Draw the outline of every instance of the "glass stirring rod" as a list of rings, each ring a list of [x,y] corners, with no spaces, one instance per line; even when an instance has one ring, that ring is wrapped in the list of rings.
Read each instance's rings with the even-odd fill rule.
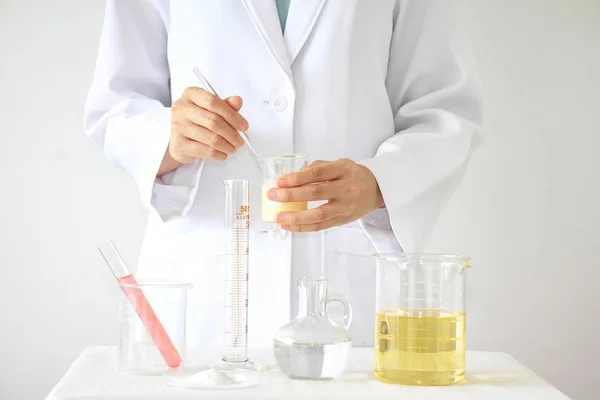
[[[205,76],[197,66],[193,68],[193,72],[199,80],[205,90],[210,93],[220,98],[220,97],[216,92]],[[246,132],[238,131],[238,132],[242,138],[261,166],[267,165],[263,161],[263,157],[258,151],[252,144]]]

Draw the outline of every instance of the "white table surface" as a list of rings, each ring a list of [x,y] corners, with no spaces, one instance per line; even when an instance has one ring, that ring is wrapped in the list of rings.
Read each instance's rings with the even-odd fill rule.
[[[90,347],[83,352],[45,400],[98,400],[195,399],[319,399],[336,400],[340,399],[415,400],[443,399],[510,400],[534,399],[545,400],[562,400],[570,399],[506,353],[480,352],[467,352],[467,383],[443,387],[418,387],[388,384],[379,381],[372,375],[373,349],[354,348],[346,371],[338,380],[319,382],[290,380],[277,369],[271,350],[256,350],[249,352],[251,359],[273,367],[262,373],[263,382],[261,386],[249,389],[213,391],[178,388],[166,385],[167,382],[182,375],[158,376],[139,376],[127,375],[116,372],[114,364],[117,349],[110,347]],[[198,371],[192,368],[182,374],[190,374]]]

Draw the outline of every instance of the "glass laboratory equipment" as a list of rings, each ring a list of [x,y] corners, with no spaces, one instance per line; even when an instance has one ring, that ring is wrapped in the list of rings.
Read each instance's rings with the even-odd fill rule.
[[[339,377],[346,369],[351,348],[351,336],[348,330],[352,321],[352,312],[351,305],[342,295],[328,294],[328,280],[322,277],[316,278],[306,277],[298,280],[299,290],[299,309],[297,317],[279,329],[274,338],[274,352],[276,361],[280,369],[290,378],[304,380],[330,380]],[[344,308],[344,321],[342,325],[331,320],[328,315],[327,307],[330,302],[340,302]]]
[[[376,264],[376,299],[375,354],[374,372],[377,378],[385,382],[424,386],[450,385],[463,381],[465,376],[466,328],[465,301],[465,271],[469,266],[469,257],[454,255],[420,254],[397,253],[399,254],[375,254]]]
[[[279,176],[285,174],[300,171],[308,166],[308,156],[301,154],[282,154],[278,155],[263,157],[263,161],[262,172],[263,176],[262,185],[262,220],[271,223],[269,230],[269,234],[274,238],[278,240],[285,238],[287,231],[282,230],[276,222],[277,213],[285,211],[302,211],[308,209],[308,202],[304,201],[298,202],[281,202],[273,201],[268,198],[267,193],[271,188],[277,187],[276,182]]]
[[[191,287],[191,283],[171,281],[148,281],[138,282],[127,266],[113,242],[109,241],[97,248],[116,279],[125,296],[121,298],[119,309],[121,331],[119,345],[118,369],[123,372],[143,374],[152,374],[161,373],[167,369],[176,369],[182,366],[185,349],[185,318],[187,298],[187,290]]]
[[[222,357],[213,368],[197,373],[186,379],[170,383],[174,386],[199,389],[238,389],[256,386],[260,384],[260,376],[258,371],[264,370],[264,366],[256,364],[248,358],[248,286],[249,272],[248,265],[249,259],[250,191],[249,182],[245,180],[225,180],[225,236],[226,240],[225,267],[225,319],[224,340],[225,348]]]
[[[119,307],[120,329],[120,338],[118,348],[118,359],[117,366],[119,371],[132,374],[159,375],[183,367],[186,347],[186,314],[187,292],[192,284],[184,282],[161,280],[144,280],[136,281],[132,278],[120,280],[119,285],[125,294],[122,298]]]
[[[245,180],[224,180],[226,191],[225,214],[226,248],[225,260],[226,264],[225,331],[225,353],[223,357],[223,365],[239,368],[252,368],[256,367],[253,362],[249,360],[247,354],[248,320],[249,239],[250,217],[250,193],[249,182]]]

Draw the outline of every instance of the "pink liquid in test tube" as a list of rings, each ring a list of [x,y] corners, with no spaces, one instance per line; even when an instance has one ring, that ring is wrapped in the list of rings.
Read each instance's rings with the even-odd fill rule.
[[[112,242],[111,242],[100,247],[99,250],[112,271],[124,292],[159,351],[168,367],[172,368],[176,368],[180,366],[182,362],[180,355],[148,301],[133,275],[129,271],[127,267]]]

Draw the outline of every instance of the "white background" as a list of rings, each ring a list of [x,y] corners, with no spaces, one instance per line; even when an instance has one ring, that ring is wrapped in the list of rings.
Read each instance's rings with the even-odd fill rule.
[[[598,299],[600,276],[600,178],[598,117],[600,113],[600,2],[596,0],[463,0],[458,2],[461,21],[475,52],[486,93],[486,142],[474,158],[468,173],[439,221],[429,251],[472,254],[474,266],[469,275],[468,348],[507,352],[575,399],[595,400],[600,390],[600,307]],[[141,242],[145,218],[131,178],[108,165],[101,153],[83,136],[81,118],[83,103],[93,71],[104,6],[103,1],[0,0],[0,340],[0,399],[42,399],[85,346],[116,343],[117,331],[115,314],[118,292],[95,247],[107,238],[114,238],[130,263],[134,263]]]

